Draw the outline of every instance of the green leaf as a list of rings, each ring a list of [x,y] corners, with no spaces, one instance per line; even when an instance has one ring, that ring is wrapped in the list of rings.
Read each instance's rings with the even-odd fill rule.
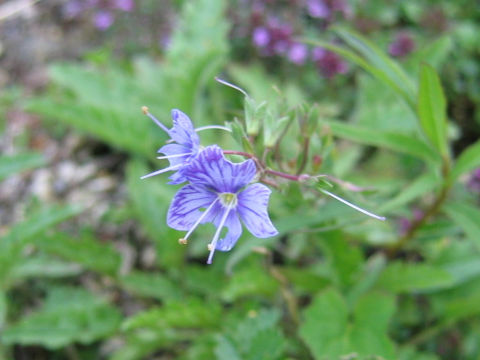
[[[121,327],[125,330],[129,331],[142,328],[153,329],[186,328],[199,328],[199,329],[216,327],[221,319],[221,308],[219,304],[214,302],[209,302],[207,307],[203,301],[191,297],[186,298],[184,302],[178,301],[165,304],[163,307],[151,308],[149,310],[143,311],[125,320]]]
[[[34,153],[25,153],[27,154],[22,154],[10,156],[0,156],[0,181],[6,178],[11,175],[38,167],[44,166],[46,162],[45,158],[42,154]]]
[[[416,115],[408,106],[405,102],[399,101],[398,96],[393,90],[386,88],[379,91],[379,86],[378,81],[367,74],[362,73],[358,75],[356,80],[357,84],[355,111],[352,117],[356,125],[382,131],[401,132],[419,132],[420,130]]]
[[[434,147],[444,156],[448,154],[447,131],[446,100],[440,80],[434,68],[426,64],[422,64],[420,73],[418,99],[418,116],[423,130],[425,134]]]
[[[477,305],[480,304],[480,294],[477,293],[470,296],[466,297],[459,298],[452,301],[447,304],[443,315],[443,321],[448,322],[453,322],[479,315],[480,313],[480,307]]]
[[[249,360],[254,360],[258,359],[267,360],[274,360],[279,359],[283,352],[285,347],[286,339],[281,331],[276,325],[280,317],[279,311],[274,310],[261,310],[258,312],[251,312],[247,318],[239,322],[237,326],[232,329],[229,329],[217,338],[217,345],[215,352],[218,360],[234,358]]]
[[[147,273],[136,271],[119,278],[121,285],[128,291],[141,296],[150,297],[162,300],[177,300],[181,299],[181,292],[177,285],[164,275],[157,273]]]
[[[271,277],[261,266],[249,266],[236,271],[222,292],[222,298],[226,301],[230,302],[236,299],[250,295],[262,296],[272,296],[277,292],[278,286],[278,282]]]
[[[235,346],[227,337],[220,335],[219,334],[217,341],[217,345],[215,349],[215,352],[217,360],[227,359],[236,360],[242,360],[242,356],[240,355],[235,347]]]
[[[7,315],[7,309],[8,311],[7,304],[7,299],[6,295],[4,291],[0,290],[0,329],[4,328],[4,325],[6,321]]]
[[[440,159],[436,153],[426,144],[420,140],[410,135],[394,132],[380,131],[370,128],[366,128],[331,120],[325,122],[329,125],[333,133],[337,136],[367,145],[376,146],[394,151],[407,154],[426,161],[432,164],[438,164]]]
[[[393,262],[387,266],[380,276],[378,280],[377,286],[381,288],[395,293],[412,292],[423,292],[435,290],[451,286],[454,282],[454,280],[450,273],[441,268],[421,263],[411,263]]]
[[[58,232],[52,235],[44,235],[39,237],[35,240],[35,244],[41,249],[46,252],[57,255],[65,259],[79,264],[88,269],[93,270],[106,275],[114,276],[117,274],[121,264],[121,257],[111,244],[102,244],[90,234],[86,234],[76,239],[64,233]]]
[[[472,171],[478,167],[480,167],[480,141],[478,141],[471,145],[462,152],[457,159],[450,173],[449,180],[450,182],[454,182],[459,176],[468,172]]]
[[[175,189],[165,184],[157,179],[152,179],[140,180],[141,176],[150,172],[144,163],[139,160],[132,160],[127,167],[127,185],[131,201],[133,202],[135,214],[149,236],[151,240],[155,242],[158,259],[159,264],[167,268],[176,267],[183,263],[186,247],[182,246],[178,244],[179,232],[171,229],[166,225],[166,217],[169,204],[173,198]]]
[[[422,63],[427,63],[432,66],[438,71],[445,62],[448,61],[450,55],[453,48],[453,42],[450,34],[446,34],[420,48],[409,56],[406,62],[407,69],[410,73],[418,74]]]
[[[1,340],[4,344],[41,345],[50,349],[57,349],[72,343],[77,342],[88,344],[110,335],[118,328],[121,318],[120,312],[115,308],[107,304],[104,300],[93,295],[82,289],[66,288],[54,288],[49,294],[42,308],[26,316],[21,320],[3,331]]]
[[[466,234],[472,243],[480,250],[480,210],[475,206],[465,203],[458,202],[456,203],[449,203],[444,205],[443,210]]]
[[[303,315],[304,321],[299,329],[300,336],[305,342],[316,359],[325,359],[343,354],[348,346],[346,331],[348,323],[348,310],[346,302],[336,290],[330,289],[315,297],[313,303],[304,311]]]
[[[359,271],[364,263],[362,253],[358,247],[354,246],[348,242],[340,231],[334,231],[323,234],[324,240],[321,244],[324,251],[327,264],[332,270],[334,281],[340,289],[348,289],[356,282]]]
[[[11,277],[16,281],[17,281],[29,278],[35,278],[46,277],[57,278],[68,277],[78,275],[83,271],[80,266],[72,263],[68,263],[54,259],[49,256],[36,255],[35,257],[31,258],[22,259],[16,263],[11,272]]]
[[[36,98],[29,101],[26,106],[27,110],[46,117],[61,121],[80,130],[93,135],[115,147],[146,156],[153,155],[157,146],[165,135],[145,118],[140,112],[141,101],[134,102],[129,98],[130,92],[126,92],[125,98],[115,105],[99,104],[92,104],[76,99],[66,99],[56,100],[52,97],[45,96]],[[73,76],[69,74],[72,70],[71,66],[58,67],[67,72],[66,77]],[[110,86],[102,86],[103,92],[107,94],[111,90]],[[92,71],[82,70],[88,80]],[[88,92],[90,87],[96,86],[85,86],[84,92]],[[103,74],[95,74],[99,77],[105,76]],[[115,79],[113,79],[113,87],[115,87]]]
[[[351,61],[361,67],[373,76],[388,86],[404,99],[411,109],[415,110],[415,89],[411,80],[400,66],[386,55],[374,44],[357,33],[338,28],[334,30],[354,51],[348,49],[328,42],[314,39],[306,39],[305,42],[317,46],[323,47],[340,55]]]
[[[398,63],[389,57],[378,47],[372,42],[358,33],[341,28],[336,28],[334,31],[351,47],[356,51],[363,56],[364,59],[376,69],[381,72],[405,93],[407,104],[411,102],[412,97],[415,92],[415,88],[411,79]]]
[[[371,356],[381,356],[387,359],[394,358],[395,354],[394,344],[387,336],[388,323],[395,310],[395,302],[393,297],[388,296],[377,293],[369,293],[359,299],[351,314],[344,299],[336,290],[330,289],[316,296],[314,301],[303,313],[304,321],[300,328],[300,337],[304,340],[316,360],[336,359],[355,352],[360,358]]]
[[[428,172],[421,175],[414,180],[404,189],[399,191],[398,195],[394,197],[387,202],[381,206],[378,212],[382,213],[397,209],[408,204],[413,201],[417,199],[424,194],[433,190],[438,187],[441,183],[441,178],[432,172]]]
[[[214,76],[218,74],[226,60],[229,48],[228,37],[229,26],[225,16],[227,2],[223,0],[200,0],[192,2],[184,2],[182,9],[181,17],[179,21],[183,26],[177,26],[171,37],[171,42],[166,57],[166,66],[164,70],[166,75],[164,93],[167,98],[167,105],[178,107],[195,118],[199,117],[198,110],[200,109],[199,104],[204,94],[205,87],[207,83],[215,84],[213,80]]]
[[[77,214],[81,211],[79,207],[69,206],[59,207],[61,206],[46,209],[35,214],[26,220],[14,225],[4,237],[0,240],[0,287],[7,287],[9,281],[8,276],[11,270],[21,257],[21,252],[30,239],[57,224]]]

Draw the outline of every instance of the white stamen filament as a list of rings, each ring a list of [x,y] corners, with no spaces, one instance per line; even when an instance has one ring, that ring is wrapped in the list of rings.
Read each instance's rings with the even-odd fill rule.
[[[234,205],[233,203],[229,203],[228,206],[225,211],[218,227],[212,240],[210,244],[208,244],[208,249],[211,251],[207,260],[207,264],[211,264],[212,262],[214,253],[216,248],[216,244],[220,235],[222,229],[225,223],[227,218],[230,211]]]
[[[182,166],[184,165],[182,164],[179,164],[172,166],[162,169],[156,171],[143,176],[139,179],[143,179],[141,180],[157,175],[166,172],[177,169]]]
[[[180,157],[185,156],[193,154],[191,152],[189,153],[176,154],[167,156],[160,156],[156,158],[158,159],[167,159]]]
[[[374,214],[355,205],[332,193],[328,192],[328,191],[323,189],[319,189],[321,192],[327,195],[332,197],[341,202],[364,214],[376,219],[383,221],[387,219],[385,217]]]
[[[224,130],[230,132],[232,132],[232,130],[227,127],[218,125],[211,125],[209,126],[205,126],[196,128],[195,131],[197,132],[210,129],[217,129]]]
[[[193,225],[182,239],[183,239],[186,241],[196,228],[207,215],[213,207],[219,200],[219,198],[216,198],[201,215],[196,221]]]
[[[154,116],[149,112],[147,107],[143,106],[145,107],[142,107],[142,110],[146,116],[147,116],[153,121],[163,130],[168,134],[169,134],[169,129]]]
[[[249,97],[247,93],[244,90],[237,86],[217,77],[215,77],[215,80],[220,83],[227,86],[232,88],[242,93],[245,97]]]

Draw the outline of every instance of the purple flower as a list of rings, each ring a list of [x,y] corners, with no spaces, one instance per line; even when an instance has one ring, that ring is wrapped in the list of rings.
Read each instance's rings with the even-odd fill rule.
[[[252,36],[254,45],[260,48],[267,46],[270,40],[270,35],[268,31],[265,27],[256,27],[254,31]]]
[[[185,167],[183,173],[190,183],[179,190],[171,203],[167,216],[167,224],[174,229],[188,231],[180,241],[184,243],[199,224],[211,222],[218,227],[208,247],[210,251],[207,263],[211,264],[215,250],[228,251],[232,249],[242,232],[241,220],[250,232],[258,238],[263,238],[275,236],[278,232],[270,220],[267,210],[269,198],[271,192],[265,185],[257,183],[251,184],[256,175],[256,166],[254,161],[250,159],[240,163],[232,163],[225,158],[221,149],[215,145],[206,148],[193,160]],[[224,227],[228,229],[226,235],[220,239],[220,235]]]
[[[147,107],[142,110],[148,116],[163,130],[171,137],[170,142],[158,150],[158,153],[163,153],[165,156],[158,157],[158,159],[168,159],[170,163],[169,167],[161,169],[141,177],[143,179],[170,171],[177,171],[169,177],[171,184],[179,184],[187,181],[183,175],[183,167],[187,164],[200,152],[200,141],[198,136],[189,117],[181,111],[175,108],[171,112],[173,123],[173,127],[169,129],[157,119],[149,113]]]
[[[467,188],[471,191],[476,193],[480,193],[480,168],[477,168],[477,169],[473,171],[467,183]]]
[[[330,51],[323,48],[318,47],[313,49],[312,56],[313,61],[315,62],[318,68],[327,78],[331,78],[338,74],[345,74],[348,70],[348,65],[341,57],[334,53]]]
[[[304,64],[305,61],[308,55],[308,48],[305,44],[299,43],[294,43],[290,48],[288,52],[288,56],[289,60],[295,64],[300,65]]]
[[[128,12],[133,10],[134,6],[134,1],[132,0],[114,0],[113,3],[113,7],[118,9],[124,11]]]
[[[415,47],[415,43],[412,37],[407,33],[402,32],[398,34],[393,42],[389,46],[389,54],[396,57],[402,57],[407,55],[413,51]]]
[[[331,13],[331,12],[328,5],[324,0],[307,0],[306,5],[308,13],[311,17],[324,19],[329,17]]]
[[[69,0],[62,8],[62,13],[65,18],[69,19],[73,19],[80,15],[85,9],[84,4],[79,0]]]
[[[96,27],[100,30],[105,30],[109,28],[113,23],[114,22],[114,18],[113,14],[109,11],[105,10],[100,10],[95,14],[94,21],[95,27]]]

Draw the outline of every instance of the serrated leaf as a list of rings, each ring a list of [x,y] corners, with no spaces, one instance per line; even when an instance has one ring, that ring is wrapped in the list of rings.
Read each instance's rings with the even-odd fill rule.
[[[303,313],[304,321],[300,328],[300,336],[308,346],[316,360],[336,359],[349,354],[356,354],[359,358],[380,356],[389,359],[394,357],[395,353],[394,345],[387,335],[387,327],[391,317],[395,311],[394,298],[377,293],[368,293],[359,300],[351,314],[343,297],[336,290],[330,289],[316,296],[314,301]]]
[[[264,269],[257,266],[251,266],[242,269],[235,272],[225,288],[223,290],[221,295],[224,300],[230,302],[242,297],[254,294],[257,296],[261,295],[266,296],[271,296],[277,292],[278,286],[278,282],[271,277]]]
[[[336,290],[329,289],[315,297],[312,304],[304,311],[303,316],[304,320],[299,331],[300,336],[305,342],[316,359],[323,359],[329,356],[337,356],[342,354],[346,345],[346,330],[348,322],[348,310],[346,302],[343,298]]]
[[[73,126],[82,131],[91,134],[115,147],[146,156],[153,154],[157,145],[165,136],[162,132],[144,118],[139,109],[142,103],[139,99],[136,103],[127,102],[130,93],[125,93],[125,99],[115,106],[104,104],[99,105],[82,102],[78,99],[63,99],[59,101],[47,96],[33,99],[28,102],[26,106],[27,110],[48,118],[52,118]],[[112,88],[108,87],[103,90],[107,94]],[[69,72],[69,66],[63,70]]]
[[[381,288],[395,293],[412,292],[425,292],[450,287],[454,282],[453,276],[444,269],[427,264],[421,263],[413,263],[393,262],[387,266],[380,276],[377,285]]]
[[[219,304],[214,302],[209,302],[207,307],[204,302],[194,298],[188,298],[183,302],[171,302],[162,307],[153,308],[139,313],[125,320],[121,327],[125,330],[129,331],[140,328],[155,329],[182,328],[211,328],[217,326],[221,318],[221,308]]]
[[[215,348],[215,353],[217,360],[229,359],[234,360],[241,360],[243,359],[241,355],[237,352],[237,350],[234,345],[229,339],[224,336],[219,335],[217,341],[217,345]]]
[[[376,146],[398,152],[407,154],[426,161],[432,164],[438,164],[440,159],[438,155],[425,143],[411,135],[396,132],[378,131],[374,129],[361,127],[336,121],[330,120],[326,122],[330,127],[333,133],[337,136],[364,144]]]
[[[2,336],[1,341],[5,344],[41,345],[51,349],[57,349],[75,342],[87,344],[112,334],[120,324],[121,314],[117,309],[107,304],[104,300],[93,295],[82,289],[66,288],[54,288],[49,294],[43,308],[31,314],[26,316],[17,323],[4,330]]]
[[[6,287],[9,281],[8,276],[9,272],[21,256],[21,251],[31,238],[39,234],[57,224],[77,214],[82,210],[78,207],[70,206],[59,207],[47,208],[35,214],[26,220],[14,225],[0,241],[0,287]]]
[[[166,55],[165,82],[168,90],[163,93],[168,98],[166,102],[170,105],[178,107],[194,118],[198,118],[199,103],[207,81],[214,85],[213,77],[218,74],[225,61],[228,50],[228,43],[227,38],[229,25],[225,18],[226,2],[222,0],[200,0],[193,2],[185,2],[181,14],[181,20],[182,26],[177,26],[171,37],[171,43]]]
[[[28,170],[45,165],[46,161],[43,155],[38,153],[28,153],[24,154],[20,154],[11,156],[0,156],[0,181],[10,176],[23,171]]]
[[[456,203],[448,203],[443,207],[443,211],[465,232],[467,236],[474,245],[480,250],[480,210],[475,206],[465,203],[458,202]]]
[[[253,339],[248,352],[246,359],[251,360],[255,360],[259,359],[266,360],[274,360],[279,358],[282,354],[284,350],[286,341],[284,336],[280,330],[281,329],[268,329],[259,332]]]
[[[134,271],[119,278],[120,283],[122,287],[131,292],[140,296],[150,297],[162,300],[170,301],[181,299],[181,292],[177,285],[164,275],[157,273],[146,273],[138,271]]]
[[[257,312],[250,312],[246,318],[238,323],[238,325],[232,329],[230,328],[217,338],[217,344],[216,351],[217,359],[230,358],[225,356],[230,355],[239,359],[252,360],[260,359],[271,360],[279,359],[283,352],[286,340],[282,332],[277,326],[281,314],[276,310],[265,310],[263,309]]]
[[[418,99],[418,116],[423,130],[426,136],[434,147],[445,157],[448,151],[447,136],[446,100],[440,80],[434,68],[426,64],[422,64],[420,73]]]
[[[121,258],[118,252],[116,252],[111,244],[103,244],[88,234],[86,234],[77,239],[63,233],[58,232],[52,235],[46,235],[40,236],[35,240],[35,244],[41,249],[46,252],[57,255],[67,260],[79,264],[88,269],[93,270],[106,275],[115,276],[119,269],[121,262]]]
[[[449,180],[451,182],[455,181],[459,176],[468,172],[472,171],[478,167],[480,167],[480,141],[478,141],[471,145],[462,152],[457,159],[450,173]]]
[[[324,250],[327,264],[332,270],[333,276],[333,280],[339,288],[350,288],[355,282],[360,269],[364,262],[363,256],[359,248],[348,243],[340,231],[334,231],[324,234],[325,240],[320,244]]]

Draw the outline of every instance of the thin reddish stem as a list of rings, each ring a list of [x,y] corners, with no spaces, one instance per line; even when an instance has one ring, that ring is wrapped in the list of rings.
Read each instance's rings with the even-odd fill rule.
[[[223,153],[227,155],[237,155],[252,159],[256,159],[256,157],[252,154],[246,152],[230,150],[223,150]]]

